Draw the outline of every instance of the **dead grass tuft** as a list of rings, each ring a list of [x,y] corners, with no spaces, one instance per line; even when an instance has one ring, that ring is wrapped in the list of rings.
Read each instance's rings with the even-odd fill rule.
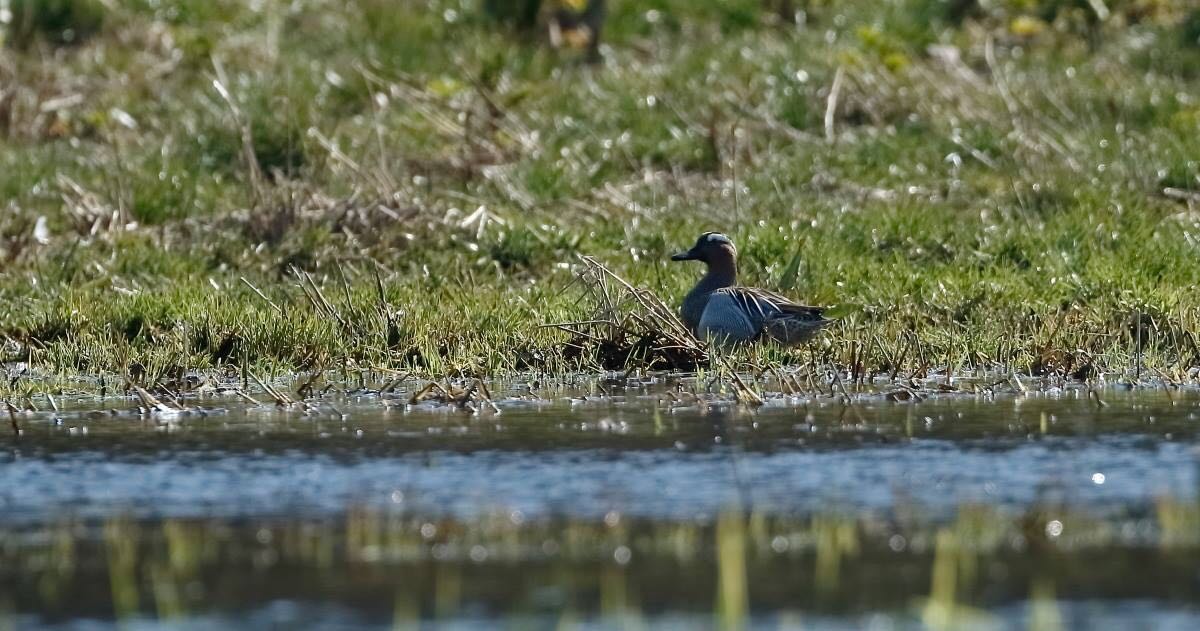
[[[689,370],[708,364],[708,355],[702,343],[693,336],[672,309],[650,291],[636,287],[592,257],[581,256],[582,269],[577,277],[592,305],[588,320],[545,325],[571,334],[570,339],[563,344],[562,354],[567,361],[593,362],[608,370],[635,368]]]

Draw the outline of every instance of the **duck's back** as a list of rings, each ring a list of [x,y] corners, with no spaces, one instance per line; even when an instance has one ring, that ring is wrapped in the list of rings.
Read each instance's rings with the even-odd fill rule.
[[[824,317],[821,308],[797,304],[776,293],[756,288],[742,287],[728,287],[712,292],[697,329],[698,336],[722,339],[731,342],[751,342],[764,335],[784,345],[792,345],[805,342],[833,321]]]

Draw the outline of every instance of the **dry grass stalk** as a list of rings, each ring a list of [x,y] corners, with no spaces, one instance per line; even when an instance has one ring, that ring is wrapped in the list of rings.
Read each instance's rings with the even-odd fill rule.
[[[718,359],[729,373],[734,386],[734,395],[738,402],[749,405],[758,406],[764,404],[764,399],[742,379],[724,357]]]
[[[485,382],[481,379],[475,379],[478,386],[479,395],[482,399],[496,414],[500,414],[500,410],[493,400],[490,391]]]
[[[408,401],[408,405],[414,405],[425,399],[428,394],[432,391],[437,384],[429,381],[425,386],[411,395]]]
[[[289,407],[296,404],[290,397],[269,385],[256,376],[252,371],[250,376],[275,402],[278,407]]]
[[[580,256],[584,266],[577,277],[593,303],[593,314],[585,320],[544,325],[562,330],[574,336],[566,344],[565,355],[592,360],[609,369],[621,369],[636,365],[654,368],[689,369],[708,362],[708,355],[704,347],[678,318],[674,310],[648,290],[637,288],[592,257]]]
[[[227,86],[232,85],[227,76],[223,65],[215,55],[212,62],[216,76],[212,84],[222,99],[227,105],[240,134],[245,165],[250,174],[250,179],[255,197],[256,205],[261,205],[264,199],[265,180],[254,147],[253,135],[250,123]]]
[[[343,328],[349,328],[349,324],[332,304],[327,299],[313,278],[308,272],[293,266],[292,271],[300,282],[300,287],[316,310],[323,313],[339,322]]]
[[[410,396],[407,403],[413,405],[428,401],[448,405],[453,405],[461,410],[472,413],[478,413],[481,408],[488,407],[496,414],[500,414],[501,410],[495,404],[485,383],[480,379],[476,378],[465,388],[450,384],[443,386],[435,382],[431,381]]]
[[[406,379],[412,374],[408,372],[403,372],[391,379],[380,389],[380,393],[383,394],[390,393]]]
[[[22,433],[16,414],[17,410],[10,402],[6,400],[5,403],[9,416],[12,429],[15,437],[19,437]]]
[[[260,290],[242,275],[239,280],[248,287],[261,298],[279,314],[283,315],[283,310],[277,304],[272,301]]]
[[[164,403],[140,386],[133,386],[134,390],[137,395],[142,406],[147,412],[154,414],[165,414],[169,415],[178,414],[186,410],[181,406]]]
[[[262,404],[257,400],[252,397],[239,388],[234,391],[237,395],[247,402],[251,404],[257,406]]]
[[[844,80],[845,72],[843,66],[838,66],[826,102],[826,108],[824,116],[824,127],[825,139],[828,144],[833,144],[836,140],[835,120],[841,88]]]

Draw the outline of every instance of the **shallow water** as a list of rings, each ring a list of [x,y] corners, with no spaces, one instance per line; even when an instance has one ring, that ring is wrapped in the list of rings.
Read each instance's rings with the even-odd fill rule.
[[[1107,390],[1102,405],[1079,390],[987,397],[957,393],[904,404],[864,395],[848,405],[833,397],[776,397],[758,410],[654,389],[610,389],[612,397],[552,396],[496,392],[501,413],[469,414],[438,404],[404,405],[405,395],[350,394],[321,401],[308,413],[251,405],[226,395],[188,400],[196,413],[172,419],[138,415],[129,401],[80,399],[19,418],[22,436],[8,438],[0,457],[0,617],[22,628],[299,627],[374,628],[432,623],[457,628],[581,626],[881,628],[1073,628],[1109,624],[1122,628],[1200,628],[1200,392]]]

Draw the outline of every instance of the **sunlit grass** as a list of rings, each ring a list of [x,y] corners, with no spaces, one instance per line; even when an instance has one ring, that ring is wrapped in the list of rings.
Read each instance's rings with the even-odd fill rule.
[[[789,293],[806,302],[860,307],[809,350],[765,352],[759,359],[788,364],[815,362],[858,375],[904,376],[942,369],[1094,375],[1111,370],[1185,380],[1199,362],[1196,248],[1200,197],[1198,74],[1172,60],[1200,56],[1187,34],[1196,17],[1179,7],[1110,2],[1111,18],[1100,22],[1079,3],[993,3],[960,12],[941,2],[803,3],[800,26],[765,3],[613,2],[603,61],[595,66],[482,16],[470,4],[314,0],[296,3],[117,3],[85,37],[66,45],[47,34],[0,49],[6,93],[0,108],[0,187],[9,210],[0,221],[0,331],[5,360],[25,361],[43,373],[113,373],[151,380],[181,368],[273,371],[386,367],[438,374],[592,370],[600,357],[563,357],[568,335],[539,325],[588,319],[592,307],[573,283],[580,253],[595,256],[630,281],[675,303],[700,271],[665,259],[705,229],[725,230],[739,246],[744,283],[776,288],[797,252],[801,266]],[[311,274],[323,299],[293,269]]]

